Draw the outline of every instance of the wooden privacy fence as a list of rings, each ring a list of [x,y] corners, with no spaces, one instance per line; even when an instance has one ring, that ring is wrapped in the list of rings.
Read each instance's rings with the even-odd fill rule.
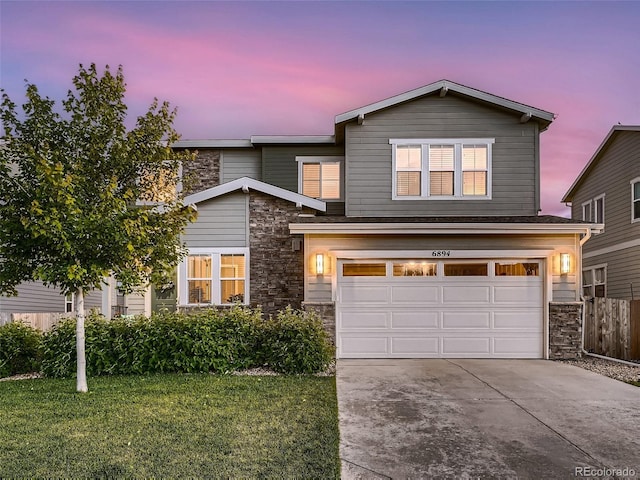
[[[625,360],[640,360],[640,300],[632,301],[608,298],[591,298],[587,297],[585,303],[585,334],[584,349],[589,352]]]
[[[62,319],[74,316],[74,313],[11,313],[11,321],[16,322],[20,322],[22,323],[43,331],[49,331]]]

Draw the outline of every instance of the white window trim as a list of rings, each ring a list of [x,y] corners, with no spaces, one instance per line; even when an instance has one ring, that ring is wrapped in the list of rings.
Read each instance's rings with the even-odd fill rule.
[[[640,177],[636,177],[630,181],[630,192],[631,206],[630,213],[631,223],[635,223],[640,222],[640,217],[638,218],[634,218],[634,184],[639,183],[640,183]],[[640,199],[637,200],[640,202]]]
[[[64,296],[64,309],[65,313],[75,313],[75,293],[71,293],[69,294]],[[70,304],[70,310],[67,310],[67,308]]]
[[[585,221],[591,222],[592,221],[593,213],[593,202],[591,199],[587,201],[582,203],[582,220]],[[588,219],[586,214],[585,216],[585,210],[587,206],[589,208],[589,212]]]
[[[325,199],[321,197],[317,199],[326,202],[343,202],[345,196],[344,191],[345,187],[344,174],[345,167],[344,156],[296,156],[295,159],[298,164],[298,193],[304,196],[303,189],[303,165],[307,163],[320,163],[318,164],[327,163],[339,163],[340,167],[340,177],[339,181],[340,185],[340,197],[337,199]],[[322,185],[320,185],[321,189]]]
[[[594,223],[601,223],[604,225],[605,221],[606,206],[605,205],[605,194],[597,195],[593,200],[593,208],[592,212],[593,218]],[[602,199],[602,213],[601,211],[602,221],[600,222],[598,220],[599,213],[598,206],[598,201]]]
[[[495,138],[422,138],[400,139],[391,138],[388,143],[392,146],[392,200],[476,200],[490,200],[492,196],[492,146],[495,142]],[[429,192],[429,167],[428,154],[430,145],[454,145],[454,196],[431,196]],[[396,147],[404,145],[420,145],[422,149],[421,182],[421,196],[398,196],[397,191],[396,160]],[[487,195],[462,195],[462,146],[466,145],[487,145]]]
[[[178,305],[195,306],[230,305],[221,302],[220,271],[220,256],[224,254],[242,254],[245,258],[245,269],[244,276],[245,288],[243,305],[250,305],[249,291],[250,279],[249,275],[250,271],[250,265],[249,248],[241,248],[227,247],[215,248],[198,247],[196,248],[190,248],[188,254],[178,267]],[[210,255],[212,258],[212,278],[211,276],[212,290],[211,295],[212,303],[188,303],[189,296],[187,271],[189,255]]]

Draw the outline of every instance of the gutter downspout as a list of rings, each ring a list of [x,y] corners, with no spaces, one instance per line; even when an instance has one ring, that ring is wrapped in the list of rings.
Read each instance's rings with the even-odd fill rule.
[[[585,303],[585,299],[581,294],[580,298],[583,303],[583,307],[581,313],[581,321],[582,325],[581,332],[581,351],[583,355],[602,359],[619,363],[636,367],[640,367],[638,363],[631,362],[602,355],[597,354],[589,352],[584,348],[585,340],[585,320],[586,312]],[[589,228],[586,235],[581,239],[579,243],[580,249],[580,258],[582,258],[582,248],[584,244],[591,238],[592,234],[591,228]]]

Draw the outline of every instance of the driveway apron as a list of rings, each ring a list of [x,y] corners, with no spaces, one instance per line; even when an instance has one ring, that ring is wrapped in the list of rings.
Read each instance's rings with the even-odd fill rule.
[[[430,359],[426,360],[338,360],[337,383],[341,440],[342,473],[344,479],[407,478],[504,478],[533,479],[575,478],[589,472],[593,477],[640,478],[640,388],[563,363],[541,360],[505,360]]]

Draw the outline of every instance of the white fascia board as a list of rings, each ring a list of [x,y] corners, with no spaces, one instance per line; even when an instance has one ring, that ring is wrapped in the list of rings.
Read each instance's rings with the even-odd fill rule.
[[[335,135],[325,135],[321,136],[309,135],[302,136],[290,135],[283,135],[281,136],[251,136],[250,140],[252,144],[331,144],[335,144]]]
[[[309,197],[269,184],[247,177],[243,177],[208,189],[185,197],[184,202],[185,205],[195,204],[238,190],[247,191],[252,189],[270,195],[289,201],[298,205],[306,206],[322,212],[326,212],[326,202]]]
[[[181,140],[173,144],[171,148],[252,148],[253,145],[249,139],[203,139],[201,140]]]
[[[469,234],[473,235],[484,234],[585,234],[591,230],[597,230],[600,225],[582,224],[512,224],[498,223],[494,224],[478,223],[394,223],[384,224],[376,223],[364,224],[356,223],[350,224],[346,223],[326,224],[299,224],[291,223],[289,227],[292,234],[415,234]]]
[[[454,249],[450,257],[441,257],[432,255],[437,250],[328,250],[334,257],[340,259],[378,259],[393,258],[395,259],[430,258],[436,261],[466,258],[485,258],[489,259],[498,258],[545,258],[554,253],[554,250],[548,249],[494,250],[470,250]]]
[[[419,97],[433,93],[442,89],[455,92],[490,103],[526,114],[530,114],[535,117],[550,122],[554,120],[555,114],[485,92],[468,87],[446,80],[442,80],[389,98],[339,115],[335,116],[335,125],[355,119],[362,115],[366,116],[367,114],[405,102],[410,101]]]

